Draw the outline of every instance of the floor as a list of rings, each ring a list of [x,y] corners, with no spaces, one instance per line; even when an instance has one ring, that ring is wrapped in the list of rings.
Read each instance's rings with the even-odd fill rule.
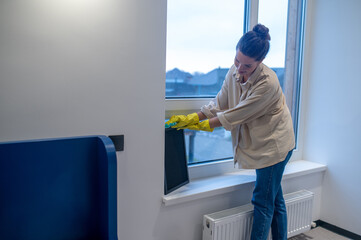
[[[310,231],[303,234],[300,234],[296,236],[290,238],[287,240],[352,240],[352,239],[344,237],[328,230],[324,228],[320,227],[316,227],[316,228],[310,230]]]

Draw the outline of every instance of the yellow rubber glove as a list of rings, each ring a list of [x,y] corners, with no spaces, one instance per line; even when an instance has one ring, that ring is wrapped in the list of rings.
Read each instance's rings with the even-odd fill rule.
[[[188,116],[182,115],[173,115],[165,124],[166,127],[178,128],[186,126],[195,124],[199,122],[199,118],[197,113],[193,113],[191,114],[186,115]]]
[[[211,132],[215,129],[214,128],[210,128],[209,121],[209,119],[203,121],[192,125],[188,125],[183,127],[178,128],[178,129],[182,129],[199,130]]]

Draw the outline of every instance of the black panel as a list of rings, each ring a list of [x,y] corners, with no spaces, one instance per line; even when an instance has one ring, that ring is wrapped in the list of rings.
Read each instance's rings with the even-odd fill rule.
[[[188,168],[187,163],[185,143],[183,130],[180,130],[169,128],[165,130],[165,178],[164,176],[165,181],[164,186],[164,194],[167,194],[171,192],[188,183],[189,183]]]
[[[113,136],[109,136],[109,137],[112,141],[115,147],[116,151],[123,151],[124,149],[124,135],[111,135]]]

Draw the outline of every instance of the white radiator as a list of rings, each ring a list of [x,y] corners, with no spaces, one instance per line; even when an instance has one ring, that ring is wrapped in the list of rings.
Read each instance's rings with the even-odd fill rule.
[[[237,207],[210,214],[204,215],[203,220],[203,240],[248,240],[250,237],[253,219],[253,204],[248,204]],[[311,228],[313,199],[314,195],[312,192],[305,190],[283,195],[286,203],[288,219],[288,238],[307,231]],[[268,239],[272,238],[270,233]]]

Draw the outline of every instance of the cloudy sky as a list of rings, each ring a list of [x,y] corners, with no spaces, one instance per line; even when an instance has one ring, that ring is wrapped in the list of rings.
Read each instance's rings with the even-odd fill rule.
[[[244,0],[168,0],[167,44],[167,71],[176,67],[187,72],[201,72],[205,73],[212,70],[217,67],[228,68],[232,65],[235,54],[235,47],[243,32],[244,4]],[[271,49],[264,63],[271,67],[284,67],[284,61],[287,19],[287,0],[259,0],[259,22],[265,25],[270,29],[271,41]]]

